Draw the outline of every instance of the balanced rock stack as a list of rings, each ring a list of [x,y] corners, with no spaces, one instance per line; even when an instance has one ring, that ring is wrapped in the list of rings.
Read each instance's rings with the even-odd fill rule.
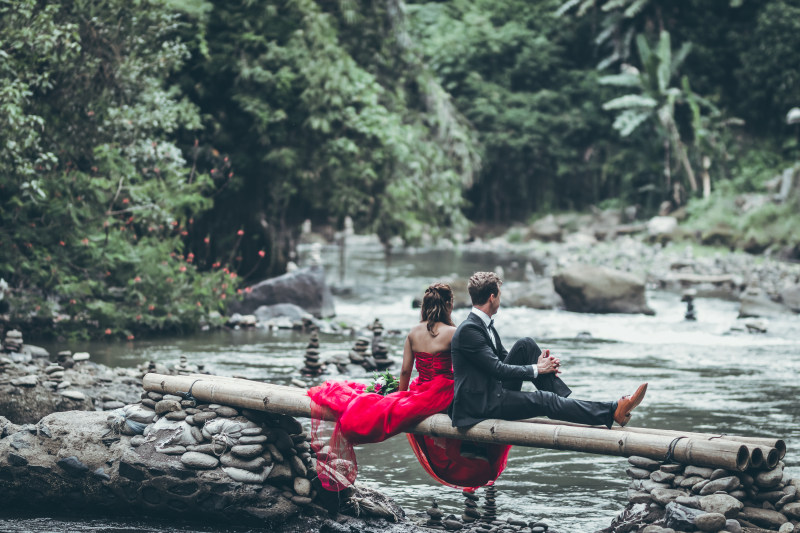
[[[427,509],[426,513],[429,517],[427,521],[425,522],[425,526],[432,529],[443,529],[442,519],[444,515],[443,511],[439,508],[436,499],[434,499],[431,508]]]
[[[800,503],[798,499],[800,479],[792,479],[784,475],[782,461],[774,469],[739,472],[689,465],[667,464],[641,457],[630,457],[627,473],[632,480],[629,491],[629,503],[624,512],[612,524],[612,528],[625,517],[624,522],[640,522],[647,526],[639,530],[648,533],[663,533],[667,531],[720,531],[739,532],[746,528],[757,531],[764,529],[784,533],[800,530]]]
[[[319,339],[318,330],[312,330],[306,350],[304,361],[304,366],[301,370],[301,373],[306,376],[315,376],[320,375],[323,371],[323,363],[320,362]]]
[[[382,340],[382,334],[384,330],[383,326],[379,319],[376,318],[371,328],[373,333],[372,346],[372,356],[379,371],[383,371],[393,364],[388,355],[388,347]]]
[[[43,385],[54,390],[64,390],[72,384],[68,381],[64,381],[65,369],[64,367],[56,363],[49,363],[44,369],[45,378],[42,382]]]
[[[484,522],[491,523],[497,520],[496,493],[496,489],[493,484],[487,486],[485,489],[485,499],[483,507],[484,510],[482,519]]]
[[[482,518],[481,512],[478,509],[479,496],[473,491],[463,490],[462,494],[465,498],[464,502],[465,508],[461,518],[466,523],[470,523]]]
[[[191,365],[188,363],[188,359],[185,355],[181,355],[178,363],[175,367],[175,373],[179,375],[187,375],[198,372],[199,368],[195,365]]]
[[[197,404],[194,400],[179,396],[148,392],[143,394],[141,403],[117,412],[110,425],[124,434],[137,433],[130,442],[142,455],[162,454],[169,457],[174,466],[200,472],[218,470],[234,481],[246,484],[260,485],[267,484],[278,488],[283,497],[300,507],[311,504],[316,495],[311,483],[316,474],[309,438],[297,420],[286,415],[273,415],[216,404]]]
[[[362,366],[368,370],[374,370],[378,368],[373,357],[368,351],[370,340],[369,338],[362,336],[358,337],[353,347],[350,351],[348,355],[351,362]]]
[[[23,343],[22,333],[17,330],[9,330],[6,334],[3,344],[3,351],[6,353],[20,353],[22,349]]]

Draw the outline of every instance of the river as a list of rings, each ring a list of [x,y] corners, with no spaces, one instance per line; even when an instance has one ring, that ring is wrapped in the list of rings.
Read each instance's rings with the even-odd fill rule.
[[[737,319],[738,303],[724,300],[696,298],[697,322],[686,322],[679,294],[649,290],[648,301],[656,315],[599,315],[502,307],[496,322],[506,347],[522,336],[531,336],[562,359],[563,376],[576,398],[611,400],[633,392],[641,382],[649,382],[648,395],[633,416],[631,426],[784,438],[787,442],[786,471],[800,477],[800,317],[789,315],[768,320],[768,333],[747,333]],[[466,277],[476,270],[490,270],[499,265],[511,273],[521,259],[512,255],[434,250],[394,253],[388,263],[379,247],[369,244],[348,247],[346,256],[333,246],[322,250],[329,282],[336,288],[336,322],[363,327],[380,317],[388,333],[386,340],[399,369],[404,332],[419,319],[411,303],[431,281],[454,276]],[[497,483],[498,516],[543,520],[561,532],[590,532],[607,526],[626,503],[627,480],[625,458],[517,447],[511,451],[507,468]],[[210,332],[182,338],[126,343],[98,343],[69,346],[72,350],[89,350],[95,362],[128,367],[152,360],[174,365],[182,354],[211,372],[287,384],[299,376],[308,335],[286,330],[255,330]],[[359,482],[371,485],[393,497],[411,514],[424,511],[435,497],[445,512],[460,515],[464,502],[459,491],[438,485],[418,465],[405,439],[399,436],[382,443],[357,447]],[[94,521],[64,521],[47,518],[0,517],[0,531],[151,531],[229,531],[207,527],[200,529],[156,522]],[[348,351],[355,339],[349,334],[320,334],[322,356]],[[457,323],[465,318],[467,309],[453,313]],[[357,378],[367,380],[372,376],[366,372]],[[333,372],[327,379],[341,378]],[[321,380],[307,380],[310,386]]]

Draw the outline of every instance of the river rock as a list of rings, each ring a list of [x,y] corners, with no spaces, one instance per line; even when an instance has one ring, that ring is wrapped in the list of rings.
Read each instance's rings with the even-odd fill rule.
[[[573,312],[596,313],[638,313],[653,315],[654,311],[646,304],[644,280],[632,274],[603,267],[584,265],[576,265],[565,269],[553,277],[556,292],[562,297],[566,309]]]
[[[234,480],[242,483],[253,484],[263,484],[265,480],[266,480],[271,469],[265,469],[260,472],[253,472],[248,470],[230,467],[223,467],[222,470]]]
[[[280,451],[276,447],[273,443],[267,443],[265,447],[266,449],[271,455],[275,462],[280,463],[284,463],[284,458]]]
[[[267,437],[263,435],[257,435],[251,436],[245,435],[243,430],[243,436],[239,438],[238,442],[242,445],[262,444],[267,441]]]
[[[653,500],[659,504],[665,506],[677,498],[687,494],[684,492],[679,490],[669,489],[662,489],[658,488],[651,491],[651,495]]]
[[[632,467],[625,470],[627,475],[633,479],[646,479],[650,477],[651,471],[640,468]]]
[[[760,471],[755,477],[754,480],[755,485],[762,489],[775,487],[779,485],[783,477],[783,463],[779,462],[777,466],[771,470]]]
[[[738,318],[778,317],[793,313],[790,309],[781,303],[773,301],[766,292],[762,289],[754,287],[749,287],[742,295]]]
[[[267,461],[262,457],[257,457],[248,461],[243,460],[228,453],[224,453],[220,458],[220,461],[223,466],[228,467],[236,468],[253,472],[261,472],[266,465],[267,467]]]
[[[783,506],[782,510],[785,515],[794,520],[800,520],[800,502],[792,502],[794,503],[789,503]]]
[[[673,481],[676,475],[670,473],[666,473],[660,470],[658,470],[651,473],[649,477],[654,481],[658,483],[669,483]]]
[[[278,484],[283,483],[287,483],[292,482],[293,476],[290,468],[288,464],[282,463],[275,463],[267,477],[271,482]]]
[[[725,532],[734,533],[742,533],[743,531],[741,525],[737,520],[731,519],[727,519],[724,529]]]
[[[635,467],[645,469],[651,471],[657,470],[661,467],[661,463],[652,459],[644,457],[638,456],[632,456],[628,458],[628,462]]]
[[[210,411],[206,411],[208,412],[203,412],[193,415],[193,422],[196,424],[201,425],[209,421],[214,419],[218,416],[216,412]]]
[[[705,511],[711,513],[719,513],[723,515],[727,518],[735,518],[744,507],[743,503],[730,495],[724,494],[712,494],[699,498],[700,508]]]
[[[744,507],[740,513],[739,518],[746,520],[760,527],[763,527],[769,529],[777,529],[789,520],[781,513],[773,510],[751,507]]]
[[[214,410],[218,416],[232,418],[238,416],[240,412],[234,408],[226,406],[220,406]]]
[[[303,477],[295,477],[294,479],[293,486],[295,493],[300,496],[308,497],[311,493],[312,487],[311,482],[307,479]]]
[[[676,497],[675,502],[681,505],[695,509],[701,509],[700,497],[696,496],[681,496],[677,498]]]
[[[699,492],[701,496],[715,493],[720,491],[727,492],[734,490],[739,486],[740,482],[738,478],[734,476],[727,477],[713,480],[711,480],[703,486]]]
[[[307,470],[301,459],[297,456],[292,456],[289,460],[290,465],[292,469],[298,476],[305,477],[307,474]]]
[[[796,530],[796,526],[790,522],[788,522],[784,524],[778,529],[778,533],[794,533]]]
[[[697,529],[701,531],[716,532],[722,530],[726,524],[726,518],[724,515],[717,513],[707,513],[696,516],[694,520],[694,524]]]
[[[78,391],[72,390],[66,390],[60,392],[61,396],[68,398],[72,400],[82,402],[86,400],[86,395]]]
[[[261,306],[284,303],[291,303],[297,305],[318,318],[327,318],[335,316],[335,312],[332,294],[325,281],[325,272],[322,266],[315,265],[298,269],[280,276],[262,281],[253,285],[240,301],[231,302],[228,309],[229,313],[251,314]]]
[[[694,527],[695,518],[705,513],[704,511],[698,510],[683,506],[674,502],[670,502],[666,505],[665,520],[665,525],[679,531],[691,531]]]
[[[79,460],[77,456],[70,456],[58,460],[56,464],[73,477],[80,477],[85,475],[89,470],[88,466]]]
[[[220,461],[216,457],[198,452],[185,452],[181,457],[181,461],[186,467],[197,469],[209,469],[216,468]]]
[[[710,477],[714,470],[710,468],[691,465],[688,465],[684,470],[684,475],[688,477],[691,476],[696,476],[707,479]]]
[[[170,412],[176,411],[180,411],[182,408],[179,401],[171,400],[162,400],[157,402],[155,406],[155,413],[160,416]]]
[[[683,488],[690,488],[700,482],[705,480],[704,478],[697,476],[692,476],[690,477],[685,477],[678,485]]]
[[[38,377],[35,375],[27,375],[21,377],[15,378],[10,381],[11,385],[18,387],[35,387],[38,383]]]
[[[241,458],[246,459],[251,459],[260,455],[264,450],[262,446],[257,444],[255,445],[236,445],[231,448],[231,453]]]

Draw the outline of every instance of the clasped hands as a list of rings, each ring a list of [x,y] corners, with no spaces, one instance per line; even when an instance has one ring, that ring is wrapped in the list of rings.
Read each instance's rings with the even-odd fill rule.
[[[561,373],[560,367],[561,363],[559,358],[554,357],[550,355],[550,350],[546,349],[537,361],[537,366],[538,374],[554,373],[557,375]]]

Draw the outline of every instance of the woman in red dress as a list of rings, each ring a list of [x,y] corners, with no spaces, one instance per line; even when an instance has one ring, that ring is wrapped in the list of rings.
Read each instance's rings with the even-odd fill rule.
[[[382,441],[415,425],[431,415],[446,411],[453,399],[453,380],[450,343],[456,329],[452,321],[453,291],[446,283],[435,283],[426,289],[421,308],[421,322],[413,327],[406,338],[398,391],[384,396],[366,392],[366,385],[352,382],[327,382],[308,391],[312,401],[312,446],[317,453],[318,475],[323,485],[330,490],[340,490],[352,484],[357,474],[357,465],[353,445]],[[505,467],[510,446],[492,445],[477,447],[482,452],[474,453],[476,446],[471,446],[470,453],[461,454],[461,440],[407,434],[409,442],[422,467],[440,483],[457,488],[473,489],[493,482]],[[329,440],[323,433],[322,410],[331,409],[338,417]],[[419,376],[411,382],[411,375],[415,365]]]

